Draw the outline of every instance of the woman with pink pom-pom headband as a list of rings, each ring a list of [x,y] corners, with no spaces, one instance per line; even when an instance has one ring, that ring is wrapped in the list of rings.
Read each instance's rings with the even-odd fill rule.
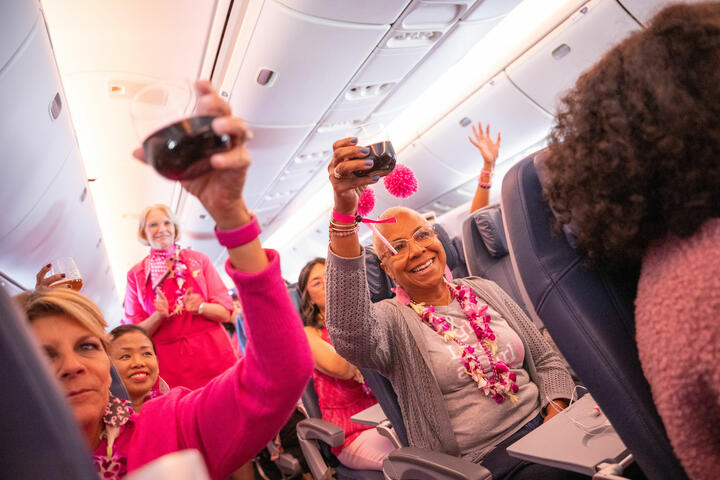
[[[495,283],[476,277],[454,280],[448,271],[446,253],[432,226],[419,213],[405,207],[391,207],[376,220],[364,218],[372,203],[373,195],[368,187],[385,177],[384,183],[390,192],[403,196],[417,189],[417,184],[410,172],[398,165],[392,173],[374,171],[369,148],[358,146],[355,137],[335,142],[333,158],[328,168],[335,200],[325,274],[325,324],[336,352],[353,365],[378,371],[392,383],[404,415],[410,446],[422,447],[469,459],[484,466],[497,478],[509,478],[506,472],[528,468],[527,478],[559,479],[582,478],[557,469],[526,463],[507,455],[506,447],[566,407],[574,389],[574,383],[562,361],[519,307]],[[374,227],[373,244],[382,269],[396,285],[395,297],[372,303],[368,287],[364,253],[357,236],[359,222]],[[358,176],[353,173],[360,170],[370,174]]]

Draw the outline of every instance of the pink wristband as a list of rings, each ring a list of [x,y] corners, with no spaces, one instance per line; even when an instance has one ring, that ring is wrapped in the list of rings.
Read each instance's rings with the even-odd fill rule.
[[[233,230],[221,230],[215,227],[215,234],[220,244],[228,248],[229,249],[239,247],[248,243],[258,237],[261,232],[259,224],[255,215],[253,214],[250,222],[247,223]]]

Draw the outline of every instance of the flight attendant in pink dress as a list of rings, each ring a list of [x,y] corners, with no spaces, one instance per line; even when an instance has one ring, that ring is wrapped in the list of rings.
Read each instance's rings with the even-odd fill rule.
[[[179,234],[179,226],[171,210],[166,205],[152,205],[144,209],[139,218],[138,236],[141,242],[151,246],[150,254],[128,271],[125,301],[125,323],[133,323],[141,326],[147,330],[156,346],[160,370],[170,387],[184,386],[193,389],[199,388],[234,364],[237,357],[222,323],[230,321],[233,305],[231,297],[209,258],[201,252],[180,248],[175,242]]]

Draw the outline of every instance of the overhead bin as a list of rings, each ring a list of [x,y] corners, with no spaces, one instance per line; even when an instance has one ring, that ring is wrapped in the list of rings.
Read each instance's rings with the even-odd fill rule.
[[[3,162],[3,173],[0,177],[0,205],[6,206],[0,221],[0,240],[20,223],[31,208],[42,195],[59,172],[74,143],[74,133],[53,56],[51,45],[42,18],[37,16],[34,25],[26,34],[23,41],[12,58],[0,71],[0,109],[4,118],[3,127],[0,131],[0,151]]]
[[[592,0],[583,6],[559,26],[509,66],[506,71],[510,79],[528,96],[550,113],[554,113],[563,94],[574,85],[579,75],[593,65],[607,51],[631,32],[640,28],[639,24],[614,0]]]
[[[373,188],[376,195],[376,206],[374,211],[377,216],[388,207],[399,205],[406,206],[412,208],[418,208],[435,198],[441,193],[446,192],[467,181],[470,174],[450,167],[444,163],[421,142],[414,142],[397,154],[399,162],[413,170],[418,183],[418,192],[406,199],[402,199],[391,196],[385,189],[381,179]]]
[[[356,0],[277,0],[283,4],[300,12],[317,17],[345,22],[375,24],[389,24],[394,22],[409,2],[409,0],[364,0],[360,2]]]
[[[248,43],[234,49],[231,55],[244,55],[229,96],[234,112],[254,124],[273,126],[291,126],[304,125],[317,122],[334,101],[376,46],[390,26],[339,22],[302,14],[283,5],[274,0],[266,0],[252,26],[252,34]],[[334,58],[332,64],[328,66],[327,58]]]
[[[30,32],[35,22],[40,18],[38,2],[23,0],[3,0],[0,4],[0,74],[5,65],[16,52]]]
[[[472,136],[472,125],[482,121],[484,127],[489,123],[491,127],[491,134],[495,140],[498,131],[503,132],[498,162],[511,157],[544,138],[551,127],[552,117],[532,102],[510,82],[505,73],[500,73],[484,85],[466,101],[458,106],[421,137],[423,143],[440,161],[465,174],[469,177],[478,175],[482,167],[483,160],[478,151],[468,140],[467,136]]]
[[[304,139],[312,130],[312,125],[280,128],[261,126],[255,126],[250,123],[249,127],[253,133],[253,137],[246,145],[251,154],[252,164],[249,170],[243,193],[248,196],[263,195],[274,180],[285,168],[288,160],[299,147]]]
[[[0,263],[4,271],[24,285],[31,287],[35,285],[35,275],[41,267],[59,257],[73,257],[83,277],[84,283],[82,293],[98,303],[102,310],[117,308],[119,303],[117,293],[109,295],[103,292],[113,292],[115,287],[113,276],[107,261],[107,254],[86,180],[83,174],[82,162],[76,146],[68,155],[60,172],[44,192],[36,195],[37,202],[22,222],[8,235],[2,239],[3,248],[0,253]],[[31,176],[32,172],[28,171],[26,176]]]
[[[462,17],[462,16],[476,0],[415,0],[403,13],[394,26],[406,30],[418,30],[438,28],[447,29]]]
[[[694,3],[705,0],[618,0],[621,5],[633,16],[645,26],[653,16],[663,8],[673,3]]]

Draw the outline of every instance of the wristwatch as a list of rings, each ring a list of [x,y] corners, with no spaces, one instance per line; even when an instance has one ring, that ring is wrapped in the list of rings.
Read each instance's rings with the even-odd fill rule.
[[[202,303],[201,303],[198,308],[197,313],[200,315],[204,314],[203,313],[204,305],[206,304]]]

